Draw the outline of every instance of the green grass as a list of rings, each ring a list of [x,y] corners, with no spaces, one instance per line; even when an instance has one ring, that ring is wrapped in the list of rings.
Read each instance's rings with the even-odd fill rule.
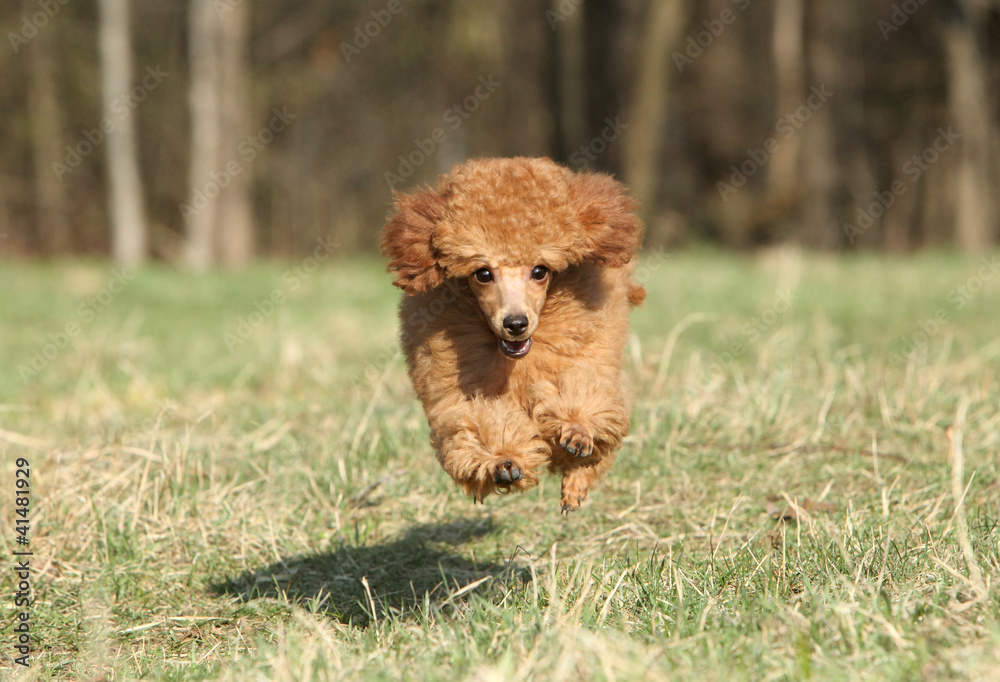
[[[994,679],[1000,676],[1000,275],[973,258],[939,254],[892,260],[867,255],[841,259],[776,250],[750,258],[699,252],[645,258],[639,273],[650,295],[635,313],[625,366],[634,397],[633,430],[611,475],[577,514],[560,517],[557,479],[545,477],[538,489],[473,506],[439,468],[429,447],[427,426],[396,351],[395,291],[375,259],[336,262],[302,278],[287,264],[260,265],[240,274],[187,275],[160,267],[143,268],[119,293],[102,292],[114,275],[100,263],[2,264],[0,314],[1,552],[13,564],[15,459],[31,461],[32,634],[37,650],[17,679],[412,679],[467,680]],[[0,571],[0,677],[14,669],[14,571]],[[283,302],[241,337],[240,326],[276,289]],[[64,350],[55,346],[71,322],[80,328]],[[959,447],[949,450],[948,425]]]

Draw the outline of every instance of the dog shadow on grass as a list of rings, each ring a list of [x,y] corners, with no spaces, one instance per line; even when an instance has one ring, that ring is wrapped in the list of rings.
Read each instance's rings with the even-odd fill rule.
[[[212,591],[219,595],[229,595],[244,603],[259,599],[276,599],[327,614],[345,624],[365,627],[371,622],[373,613],[378,620],[390,615],[407,617],[424,606],[461,602],[477,589],[462,592],[462,588],[482,580],[481,590],[506,582],[528,580],[525,570],[516,567],[512,560],[503,564],[478,561],[456,553],[453,548],[491,532],[492,520],[463,520],[447,523],[417,525],[396,538],[378,544],[363,546],[342,545],[337,549],[313,555],[290,557],[256,570],[251,570],[212,586]]]

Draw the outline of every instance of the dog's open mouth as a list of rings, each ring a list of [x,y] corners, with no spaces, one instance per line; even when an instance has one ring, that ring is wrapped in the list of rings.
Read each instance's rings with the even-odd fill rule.
[[[499,343],[500,350],[509,357],[514,358],[519,358],[524,356],[530,351],[532,344],[531,337],[520,341],[512,341],[500,338]]]

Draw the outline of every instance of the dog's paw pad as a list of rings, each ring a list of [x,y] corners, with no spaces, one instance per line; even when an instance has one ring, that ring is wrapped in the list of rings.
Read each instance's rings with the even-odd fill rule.
[[[508,459],[498,467],[494,475],[494,482],[498,485],[510,485],[520,480],[523,476],[522,471]]]
[[[559,442],[561,447],[571,454],[577,457],[584,458],[589,456],[593,453],[594,445],[593,439],[588,429],[582,426],[575,424],[564,425],[562,429]]]

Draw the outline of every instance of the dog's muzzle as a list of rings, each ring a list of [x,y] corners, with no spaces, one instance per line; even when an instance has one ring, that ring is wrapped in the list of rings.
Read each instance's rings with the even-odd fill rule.
[[[524,356],[531,350],[532,342],[530,337],[520,341],[512,341],[501,338],[499,340],[499,348],[505,355],[511,358],[519,358]]]

